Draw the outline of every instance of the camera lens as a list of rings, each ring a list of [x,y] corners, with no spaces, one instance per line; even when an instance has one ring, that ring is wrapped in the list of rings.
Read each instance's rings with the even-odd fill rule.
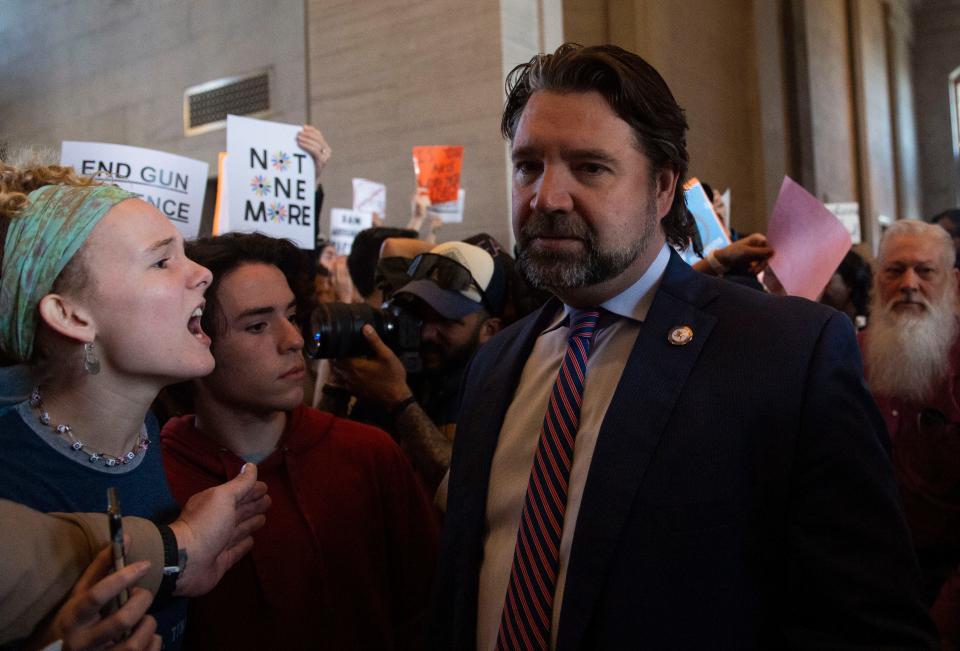
[[[396,304],[388,303],[382,311],[363,304],[323,303],[316,308],[311,316],[310,330],[304,336],[307,354],[313,358],[339,359],[371,355],[372,351],[362,332],[363,325],[369,324],[374,328],[381,340],[400,357],[409,372],[419,370],[420,320]]]
[[[311,330],[306,342],[308,354],[314,358],[341,358],[354,357],[368,354],[370,350],[361,330],[366,323],[371,323],[378,332],[382,329],[382,317],[378,311],[364,304],[325,303],[318,306],[311,318]]]

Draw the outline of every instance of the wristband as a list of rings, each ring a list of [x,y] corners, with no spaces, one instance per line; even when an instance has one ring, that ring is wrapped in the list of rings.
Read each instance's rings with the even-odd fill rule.
[[[718,276],[723,276],[726,272],[727,274],[728,268],[718,260],[715,250],[708,254],[706,259],[710,266],[713,270]]]
[[[389,414],[391,421],[395,421],[408,407],[416,402],[415,396],[411,396],[401,402],[390,410]]]
[[[169,526],[162,524],[157,524],[163,545],[164,557],[161,583],[156,597],[158,601],[172,597],[178,580],[186,565],[186,554],[179,550],[176,537],[173,531]]]

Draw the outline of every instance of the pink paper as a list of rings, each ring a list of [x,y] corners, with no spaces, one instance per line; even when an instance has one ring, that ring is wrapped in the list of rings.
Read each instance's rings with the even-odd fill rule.
[[[768,225],[767,240],[775,252],[770,261],[770,266],[781,283],[787,294],[817,300],[851,246],[851,238],[843,224],[822,203],[789,177],[785,177]]]

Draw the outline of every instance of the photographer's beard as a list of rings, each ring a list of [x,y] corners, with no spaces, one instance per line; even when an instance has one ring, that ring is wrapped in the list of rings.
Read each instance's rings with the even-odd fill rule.
[[[598,284],[619,276],[645,253],[660,223],[656,218],[656,205],[651,201],[647,208],[644,229],[636,240],[616,247],[603,248],[599,245],[597,233],[585,220],[575,213],[553,214],[535,213],[524,223],[518,235],[517,268],[528,283],[537,289],[548,290],[581,288]],[[577,252],[539,249],[535,240],[540,237],[577,239],[583,243],[583,252]]]
[[[957,289],[950,283],[941,297],[936,302],[930,302],[918,295],[911,299],[927,308],[919,313],[894,311],[893,304],[901,300],[899,296],[883,305],[877,291],[871,300],[870,323],[867,332],[864,359],[868,372],[870,389],[876,395],[891,397],[914,403],[922,403],[929,400],[950,371],[950,351],[958,332],[955,308]]]
[[[464,369],[474,353],[480,347],[480,333],[483,326],[482,321],[477,323],[475,328],[466,341],[457,343],[426,341],[421,342],[419,351],[423,364],[422,372],[426,376],[437,378],[444,378],[448,376],[458,376]]]

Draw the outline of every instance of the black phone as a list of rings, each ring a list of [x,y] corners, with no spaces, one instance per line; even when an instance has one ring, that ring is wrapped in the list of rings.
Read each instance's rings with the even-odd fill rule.
[[[107,491],[108,506],[107,511],[109,522],[114,571],[122,570],[126,566],[126,561],[123,540],[123,532],[122,517],[119,499],[115,487],[110,487]],[[128,600],[128,591],[125,589],[117,595],[117,608],[122,607]]]

